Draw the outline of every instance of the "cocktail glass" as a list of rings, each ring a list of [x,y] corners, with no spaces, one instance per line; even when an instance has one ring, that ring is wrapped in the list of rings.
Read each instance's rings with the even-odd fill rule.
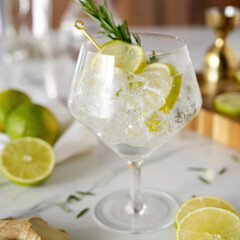
[[[178,37],[159,34],[144,34],[139,34],[147,61],[158,63],[167,71],[162,70],[154,72],[154,64],[152,70],[138,73],[126,72],[114,66],[120,57],[131,64],[143,56],[108,55],[97,53],[95,48],[90,41],[85,41],[81,48],[73,80],[69,101],[69,106],[72,116],[88,128],[104,143],[127,162],[131,174],[130,191],[124,190],[113,193],[103,198],[95,207],[95,218],[101,225],[113,230],[129,233],[145,233],[165,228],[172,224],[175,213],[178,207],[178,203],[169,193],[158,190],[141,189],[140,178],[141,169],[143,162],[148,160],[153,152],[188,124],[197,114],[200,110],[202,102],[200,91],[185,42]],[[104,37],[95,37],[96,42],[101,45],[110,40]],[[169,111],[163,109],[168,103]],[[153,49],[156,55],[151,54]]]

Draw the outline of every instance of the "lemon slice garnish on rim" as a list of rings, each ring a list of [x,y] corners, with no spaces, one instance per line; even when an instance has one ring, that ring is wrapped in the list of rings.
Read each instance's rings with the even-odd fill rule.
[[[114,61],[114,65],[116,68],[120,68],[123,72],[139,73],[143,70],[146,65],[146,57],[144,51],[141,46],[140,46],[136,44],[132,44],[125,42],[121,40],[113,40],[102,45],[98,51],[96,52],[98,53],[107,55],[111,55],[115,56]],[[93,58],[91,65],[92,66],[96,67],[97,65],[102,63],[105,64],[106,56],[96,55]]]

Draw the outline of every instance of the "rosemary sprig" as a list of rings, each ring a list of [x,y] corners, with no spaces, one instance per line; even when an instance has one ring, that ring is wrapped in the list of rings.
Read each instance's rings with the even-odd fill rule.
[[[134,38],[137,44],[141,46],[141,42],[139,36],[136,34],[130,34],[128,27],[127,22],[125,18],[123,18],[121,24],[117,25],[115,23],[113,16],[108,7],[107,2],[108,1],[104,0],[104,4],[97,7],[94,1],[95,0],[86,0],[84,1],[78,0],[84,13],[96,20],[100,22],[100,26],[104,29],[102,30],[104,31],[98,32],[114,40],[121,40],[130,43],[132,43],[132,38]]]
[[[210,184],[210,181],[209,181],[203,177],[202,176],[198,176],[198,179],[202,181],[202,182],[206,184]]]
[[[77,214],[76,217],[77,218],[79,218],[85,214],[91,209],[88,208],[86,208],[84,209]]]
[[[73,200],[78,201],[82,200],[81,199],[74,195],[69,195],[67,198],[66,203],[67,201],[67,203],[72,201]]]
[[[72,212],[72,211],[68,206],[67,208],[66,204],[57,204],[58,208],[59,207],[64,211],[70,213],[68,212]]]
[[[91,196],[96,195],[94,193],[90,192],[76,191],[77,194],[85,196]]]
[[[208,169],[204,168],[199,168],[193,167],[189,167],[188,170],[191,171],[205,171]]]
[[[223,167],[225,168],[223,168],[219,171],[219,175],[220,175],[224,174],[227,170],[227,168]]]
[[[155,51],[152,51],[152,54],[149,58],[147,62],[148,62],[148,64],[154,63],[159,61],[159,59],[160,58],[156,57],[156,55]]]

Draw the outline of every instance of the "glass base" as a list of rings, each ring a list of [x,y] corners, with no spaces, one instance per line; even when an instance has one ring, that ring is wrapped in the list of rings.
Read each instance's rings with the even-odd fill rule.
[[[125,190],[113,193],[108,195],[98,202],[95,208],[95,217],[98,223],[102,226],[111,230],[127,233],[137,234],[142,233],[146,233],[155,231],[163,229],[173,224],[174,220],[174,216],[179,206],[176,200],[172,196],[167,193],[161,191],[149,189],[142,189],[142,197],[144,204],[143,210],[138,213],[133,213],[129,200],[130,200],[129,191]]]

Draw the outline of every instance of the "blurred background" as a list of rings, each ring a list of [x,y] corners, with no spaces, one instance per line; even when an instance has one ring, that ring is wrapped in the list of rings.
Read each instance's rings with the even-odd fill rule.
[[[142,25],[146,26],[159,25],[179,25],[204,24],[204,12],[207,8],[215,6],[216,7],[224,7],[230,5],[240,7],[240,1],[238,0],[172,0],[110,0],[108,1],[115,10],[119,17],[125,16],[127,20],[129,25],[133,26]],[[53,0],[53,13],[52,18],[53,28],[56,29],[60,26],[63,15],[67,8],[72,2],[69,0]]]

